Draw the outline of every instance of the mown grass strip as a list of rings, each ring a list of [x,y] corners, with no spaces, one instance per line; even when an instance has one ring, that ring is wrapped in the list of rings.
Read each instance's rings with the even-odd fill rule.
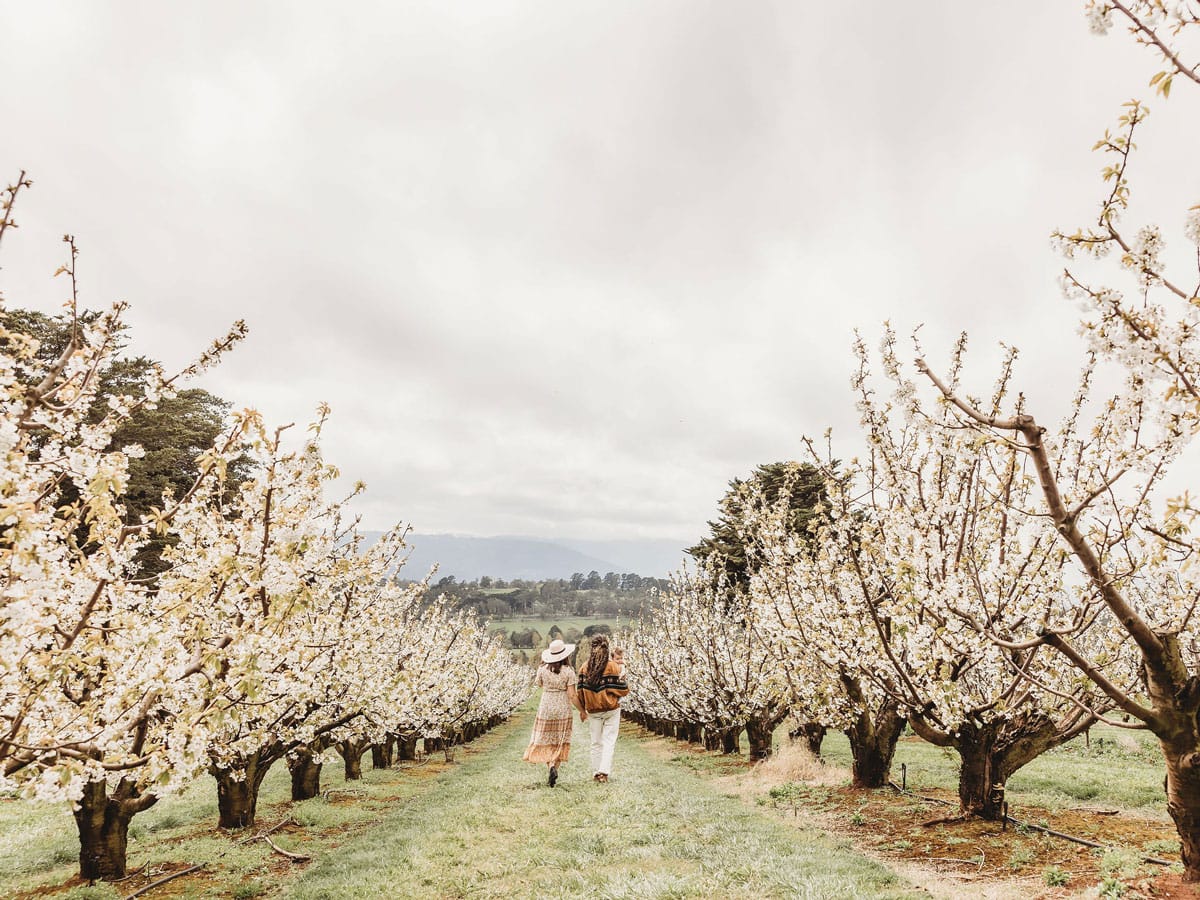
[[[284,890],[293,898],[406,897],[419,898],[526,898],[578,894],[596,898],[840,898],[916,896],[895,874],[822,833],[785,827],[767,814],[720,793],[691,772],[649,755],[627,730],[619,744],[613,780],[607,786],[593,783],[588,765],[586,729],[576,726],[573,758],[556,789],[546,787],[544,767],[533,767],[520,761],[531,719],[522,715],[495,749],[442,776],[439,788],[385,814],[375,827],[318,860]]]
[[[0,900],[26,895],[51,896],[58,900],[118,900],[149,881],[175,870],[202,863],[203,869],[153,889],[147,897],[234,897],[240,900],[278,895],[281,886],[301,871],[301,866],[276,854],[264,840],[246,840],[287,818],[292,823],[272,837],[282,849],[316,857],[337,852],[337,847],[354,834],[373,827],[380,817],[425,791],[440,789],[436,774],[446,768],[438,753],[427,763],[414,767],[375,771],[366,766],[362,781],[344,782],[340,764],[328,766],[323,778],[326,796],[292,804],[287,766],[278,763],[267,776],[260,798],[258,826],[250,834],[217,830],[216,783],[204,776],[178,796],[166,798],[134,820],[130,830],[129,869],[141,869],[145,875],[120,884],[81,885],[75,878],[79,846],[70,810],[65,804],[31,805],[16,801],[0,802]],[[486,752],[498,739],[494,732],[457,751],[461,759]]]

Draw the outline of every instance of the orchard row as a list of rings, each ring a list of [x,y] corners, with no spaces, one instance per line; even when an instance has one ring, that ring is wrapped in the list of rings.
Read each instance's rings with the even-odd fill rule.
[[[396,741],[403,756],[422,737],[428,746],[470,739],[508,715],[529,694],[529,673],[477,619],[443,600],[425,601],[426,583],[400,585],[394,577],[406,554],[402,527],[366,547],[344,500],[330,500],[338,470],[323,459],[320,442],[327,410],[302,434],[267,427],[252,409],[233,416],[226,432],[197,458],[192,484],[131,524],[123,503],[136,446],[112,447],[113,434],[135,411],[172,396],[180,379],[216,362],[244,331],[240,324],[179,376],[167,377],[153,365],[126,393],[100,397],[97,384],[118,346],[122,306],[98,316],[80,316],[69,303],[69,336],[61,353],[48,359],[35,336],[13,327],[0,329],[0,781],[0,790],[32,800],[71,802],[80,837],[80,874],[87,879],[123,877],[130,818],[207,772],[216,779],[221,827],[251,827],[260,785],[272,764],[288,762],[297,799],[317,792],[320,763],[340,753],[353,766],[369,745],[385,758]],[[138,557],[154,540],[162,563],[148,576]],[[27,181],[8,188],[0,237],[11,227],[12,203]],[[74,284],[75,244],[69,240],[71,256],[63,271]]]
[[[910,365],[890,328],[874,353],[859,338],[851,389],[862,427],[845,462],[837,460],[832,437],[810,442],[787,476],[818,483],[808,516],[797,517],[791,489],[767,491],[751,480],[726,507],[731,531],[695,572],[687,572],[630,635],[631,713],[658,730],[727,747],[744,727],[754,756],[769,753],[771,732],[790,713],[816,744],[826,728],[843,729],[851,741],[855,785],[885,785],[897,739],[907,723],[919,736],[960,756],[959,796],[964,814],[999,818],[1007,778],[1039,755],[1100,722],[1152,731],[1162,746],[1168,809],[1179,830],[1187,879],[1200,880],[1200,576],[1193,532],[1197,516],[1179,460],[1200,427],[1200,205],[1172,212],[1183,220],[1171,248],[1156,225],[1129,226],[1134,141],[1147,117],[1147,106],[1132,100],[1094,148],[1105,157],[1101,203],[1093,223],[1052,237],[1069,264],[1061,282],[1066,297],[1081,308],[1086,353],[1064,417],[1044,421],[1017,386],[1016,351],[1005,347],[997,376],[986,392],[972,393],[964,372],[966,337],[935,370],[914,335]],[[1200,67],[1184,62],[1188,38],[1200,31],[1194,3],[1088,1],[1091,28],[1102,33],[1118,21],[1163,61],[1150,83],[1165,101],[1173,83],[1200,89]]]

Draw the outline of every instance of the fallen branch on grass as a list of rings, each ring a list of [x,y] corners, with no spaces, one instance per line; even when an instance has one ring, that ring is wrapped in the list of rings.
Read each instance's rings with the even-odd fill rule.
[[[950,806],[956,805],[954,802],[945,800],[941,798],[920,795],[901,787],[897,785],[893,781],[889,781],[888,785],[898,792],[910,796],[929,802]]]
[[[968,859],[933,857],[924,857],[920,858],[920,862],[941,862],[973,866],[980,870],[983,868],[983,856],[982,852],[979,859],[972,858]]]
[[[367,793],[365,790],[357,789],[327,789],[320,794],[323,799],[328,799],[336,794],[363,795]]]
[[[116,884],[131,879],[142,873],[146,868],[145,863],[143,866],[139,867],[121,878],[115,879],[109,883]]]
[[[132,900],[145,894],[154,888],[187,874],[194,872],[203,868],[208,864],[201,863],[172,873],[149,884],[128,895],[124,900]]]
[[[1054,830],[1044,826],[1019,821],[1011,816],[1007,816],[1007,820],[1013,823],[1018,827],[1038,831],[1054,837],[1070,841],[1074,843],[1110,852],[1114,849],[1106,845]],[[1171,861],[1146,855],[1141,855],[1140,859],[1146,862],[1158,865],[1169,866],[1175,864]]]
[[[274,851],[295,862],[309,861],[311,857],[307,855],[295,853],[285,850],[277,845],[267,836],[263,834],[263,839],[267,842]]]
[[[288,824],[295,824],[291,817],[288,817],[265,831],[240,839],[237,843],[242,844],[265,838],[268,835],[273,833]]]

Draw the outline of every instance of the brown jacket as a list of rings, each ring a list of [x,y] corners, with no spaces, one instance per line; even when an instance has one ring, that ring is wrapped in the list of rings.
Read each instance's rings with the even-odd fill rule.
[[[587,712],[600,712],[618,709],[619,699],[629,693],[629,689],[621,675],[621,667],[610,660],[600,678],[590,682],[584,673],[580,671],[577,689],[580,700]]]

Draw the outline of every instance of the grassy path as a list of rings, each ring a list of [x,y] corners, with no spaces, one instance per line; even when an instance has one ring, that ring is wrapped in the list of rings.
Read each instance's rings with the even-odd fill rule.
[[[833,898],[914,896],[894,874],[820,832],[785,827],[768,814],[718,792],[694,773],[650,754],[625,727],[618,747],[613,781],[604,786],[591,782],[585,728],[577,724],[572,758],[555,790],[545,786],[545,767],[532,767],[520,760],[532,717],[526,712],[504,728],[493,748],[440,777],[439,786],[382,815],[373,827],[317,861],[283,889],[283,896],[303,898],[397,897],[430,898],[527,898],[578,895],[593,898]]]

